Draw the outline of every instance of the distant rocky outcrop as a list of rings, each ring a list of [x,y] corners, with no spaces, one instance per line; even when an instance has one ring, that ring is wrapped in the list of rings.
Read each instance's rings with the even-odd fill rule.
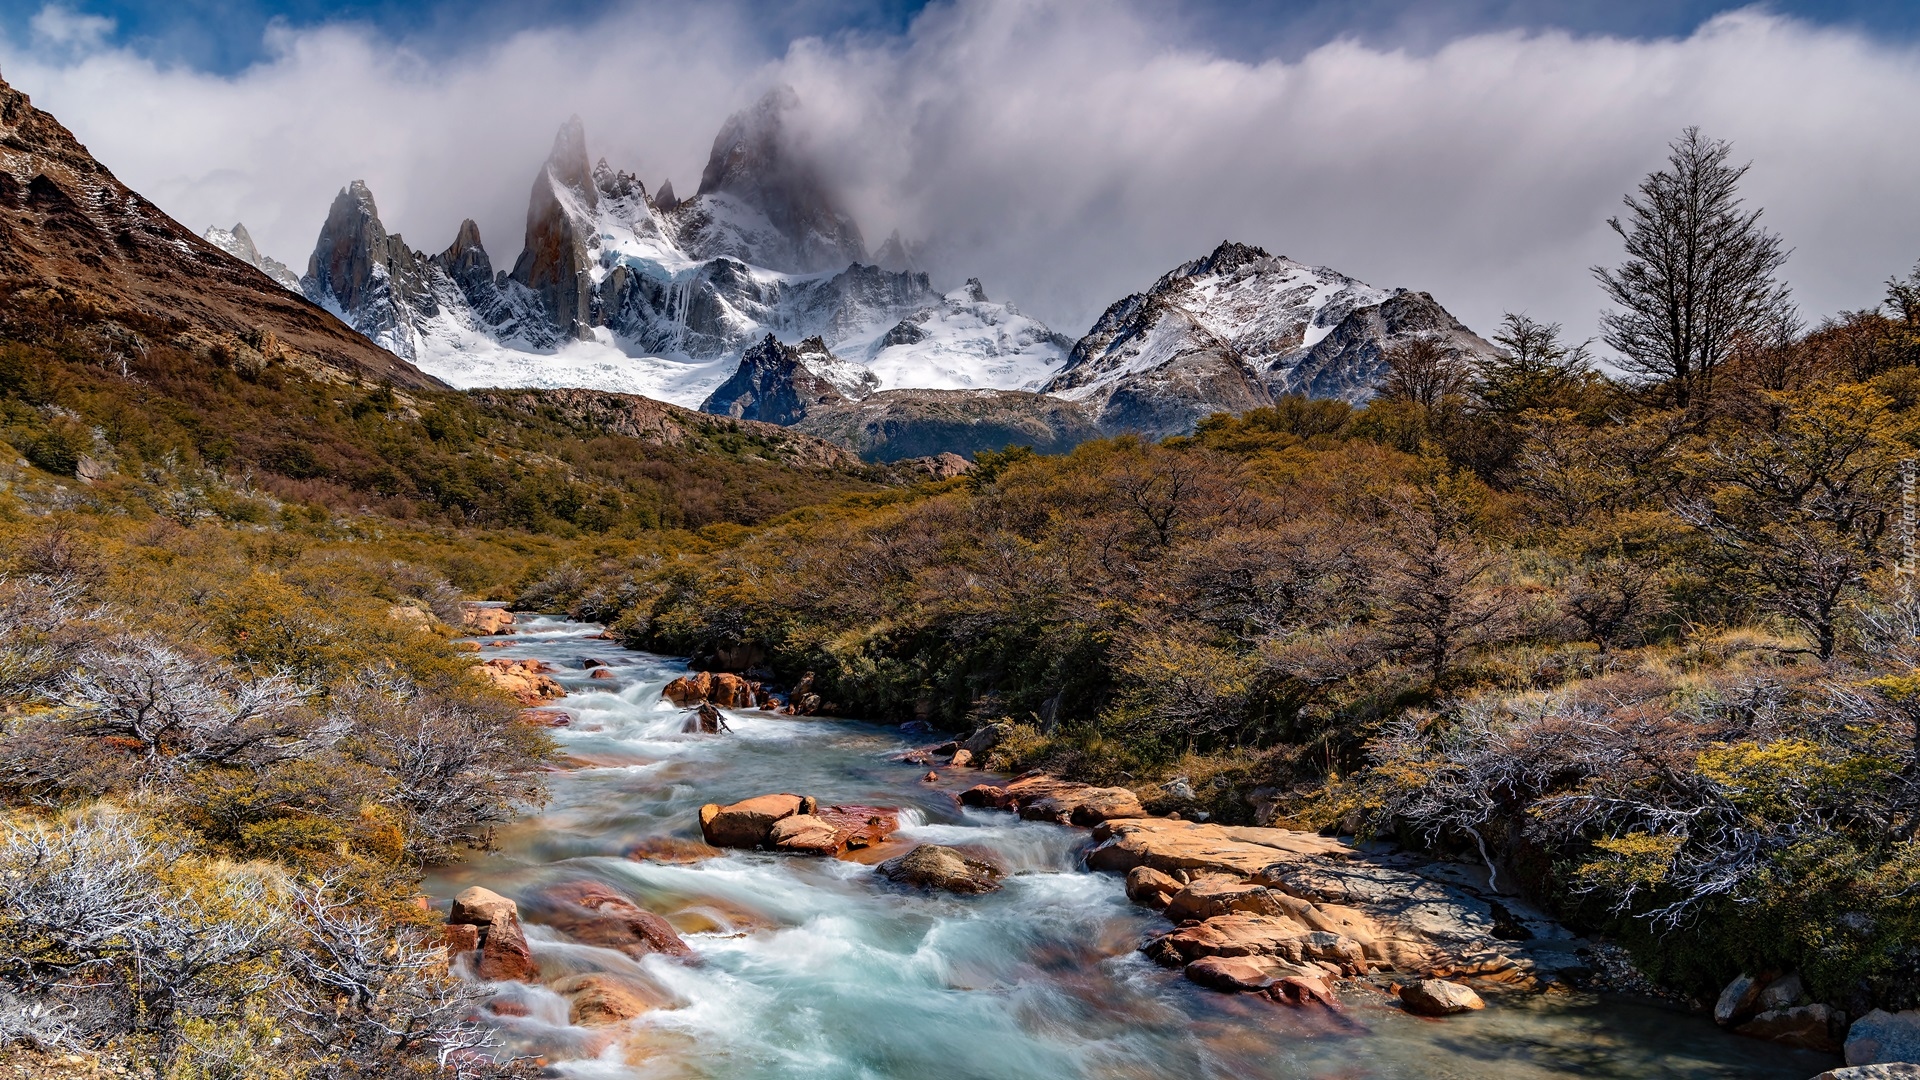
[[[662,446],[717,449],[797,467],[832,469],[853,468],[861,463],[856,454],[847,448],[800,431],[771,424],[714,416],[641,396],[580,389],[527,389],[519,390],[475,390],[470,397],[479,405],[512,413],[529,413],[548,416],[578,430],[628,437]]]
[[[230,230],[210,226],[203,235],[203,239],[265,273],[284,288],[296,293],[301,291],[299,276],[283,263],[260,252],[244,224],[236,223]]]
[[[867,369],[838,360],[817,335],[792,346],[783,345],[772,334],[744,352],[737,372],[711,394],[701,407],[704,412],[783,425],[794,425],[816,408],[843,404],[867,396],[878,388],[878,379]]]
[[[578,338],[587,335],[592,322],[592,282],[589,244],[595,233],[594,222],[600,194],[587,161],[584,127],[579,117],[574,115],[558,131],[549,157],[534,181],[530,197],[523,249],[509,277],[539,297],[548,322],[562,335]]]

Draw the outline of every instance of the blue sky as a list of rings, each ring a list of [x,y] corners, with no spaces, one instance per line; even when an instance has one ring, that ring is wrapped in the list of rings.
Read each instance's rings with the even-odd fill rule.
[[[1726,0],[1297,0],[1255,4],[1225,0],[1167,0],[1179,15],[1168,23],[1191,42],[1240,59],[1293,58],[1334,38],[1350,37],[1379,46],[1426,50],[1464,34],[1497,29],[1563,29],[1576,33],[1645,38],[1685,36],[1715,15],[1744,5]],[[233,73],[267,57],[267,30],[277,24],[299,29],[342,23],[358,23],[423,52],[456,49],[530,28],[588,23],[621,6],[620,0],[478,0],[432,3],[403,0],[74,0],[66,5],[77,14],[104,17],[114,23],[108,41],[159,61],[217,73]],[[793,39],[807,36],[902,33],[927,0],[739,0],[764,48],[777,54]],[[1906,40],[1920,33],[1920,4],[1912,0],[1776,0],[1766,8],[1814,23],[1853,28],[1875,37]],[[0,0],[0,28],[18,38],[45,0]]]

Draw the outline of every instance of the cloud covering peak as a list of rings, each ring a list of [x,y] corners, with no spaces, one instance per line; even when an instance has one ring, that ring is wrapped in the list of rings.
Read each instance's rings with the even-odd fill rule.
[[[590,154],[649,179],[699,176],[721,122],[774,85],[792,85],[800,102],[789,122],[865,234],[925,240],[917,256],[946,285],[976,276],[1054,326],[1077,333],[1109,302],[1230,238],[1383,285],[1426,289],[1473,327],[1489,328],[1506,309],[1565,322],[1576,337],[1591,333],[1601,301],[1586,268],[1618,257],[1605,220],[1683,126],[1696,124],[1755,163],[1744,190],[1796,250],[1786,272],[1809,314],[1872,304],[1880,281],[1920,258],[1920,144],[1908,103],[1920,96],[1920,52],[1753,9],[1718,16],[1684,37],[1645,40],[1520,30],[1463,34],[1420,53],[1339,39],[1283,60],[1235,60],[1186,37],[1152,4],[1055,5],[1016,0],[962,0],[925,9],[904,33],[802,38],[771,54],[740,10],[708,5],[626,5],[582,26],[529,30],[432,57],[396,47],[365,26],[272,30],[269,59],[229,76],[168,67],[107,43],[102,28],[56,8],[43,22],[61,48],[0,41],[7,78],[60,118],[124,180],[192,227],[244,220],[264,252],[303,264],[335,190],[363,176],[380,199],[385,222],[417,248],[442,249],[469,216],[487,237],[519,236],[528,185],[566,116],[582,116]]]

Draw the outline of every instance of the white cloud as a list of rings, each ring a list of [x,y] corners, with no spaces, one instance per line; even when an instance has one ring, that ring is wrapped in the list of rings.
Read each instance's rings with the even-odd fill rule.
[[[1564,322],[1577,336],[1591,333],[1601,301],[1586,268],[1617,257],[1605,220],[1683,126],[1696,123],[1755,163],[1745,191],[1796,250],[1787,272],[1810,314],[1874,303],[1882,280],[1920,258],[1920,145],[1909,103],[1920,98],[1920,53],[1753,10],[1720,17],[1684,39],[1648,41],[1511,31],[1461,37],[1422,54],[1335,41],[1288,62],[1240,63],[1178,39],[1155,7],[966,0],[926,11],[903,38],[810,39],[767,57],[737,12],[708,6],[627,7],[590,26],[533,31],[448,56],[415,54],[358,27],[276,32],[273,58],[229,79],[166,67],[96,44],[64,58],[0,43],[6,77],[66,122],[122,178],[194,228],[245,220],[265,250],[301,267],[333,192],[354,177],[370,182],[389,226],[426,251],[446,246],[462,216],[477,219],[497,266],[509,266],[519,248],[527,187],[560,119],[581,113],[593,153],[689,194],[720,120],[774,80],[799,89],[812,142],[828,159],[873,242],[895,227],[937,241],[943,277],[982,276],[990,290],[1070,332],[1081,332],[1103,305],[1228,237],[1336,268],[1378,285],[1425,288],[1471,325],[1487,329],[1509,308]]]
[[[29,20],[29,30],[37,44],[62,49],[96,49],[115,28],[114,19],[78,13],[62,5],[51,4],[44,7]]]

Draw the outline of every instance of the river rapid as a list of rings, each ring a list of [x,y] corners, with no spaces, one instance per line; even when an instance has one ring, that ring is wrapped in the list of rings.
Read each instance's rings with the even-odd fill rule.
[[[497,1018],[503,1046],[547,1058],[555,1075],[584,1078],[723,1078],[727,1080],[1105,1080],[1368,1080],[1392,1078],[1808,1078],[1835,1060],[1723,1033],[1706,1019],[1633,999],[1568,993],[1490,997],[1487,1010],[1436,1021],[1411,1017],[1367,989],[1342,989],[1343,1010],[1283,1008],[1258,997],[1208,992],[1149,962],[1137,949],[1166,920],[1126,901],[1120,878],[1083,869],[1087,832],[958,806],[951,793],[982,778],[970,769],[923,784],[926,769],[895,760],[916,742],[888,725],[730,711],[730,735],[680,734],[684,712],[661,699],[660,688],[686,665],[600,640],[598,626],[523,616],[518,632],[485,656],[545,660],[571,695],[559,703],[575,719],[555,733],[567,756],[547,805],[500,833],[497,851],[436,872],[426,886],[442,910],[459,889],[480,884],[520,902],[541,976],[601,970],[650,985],[675,1004],[616,1027],[569,1027],[566,1002],[546,988],[503,983],[502,996],[527,1015]],[[986,850],[1011,873],[1001,891],[975,898],[901,891],[858,862],[742,852],[700,858],[699,805],[782,791],[813,795],[822,803],[900,807],[903,838]],[[693,965],[574,944],[537,925],[541,889],[572,880],[608,884],[673,922],[700,958]],[[607,662],[616,678],[590,681],[584,659]]]

